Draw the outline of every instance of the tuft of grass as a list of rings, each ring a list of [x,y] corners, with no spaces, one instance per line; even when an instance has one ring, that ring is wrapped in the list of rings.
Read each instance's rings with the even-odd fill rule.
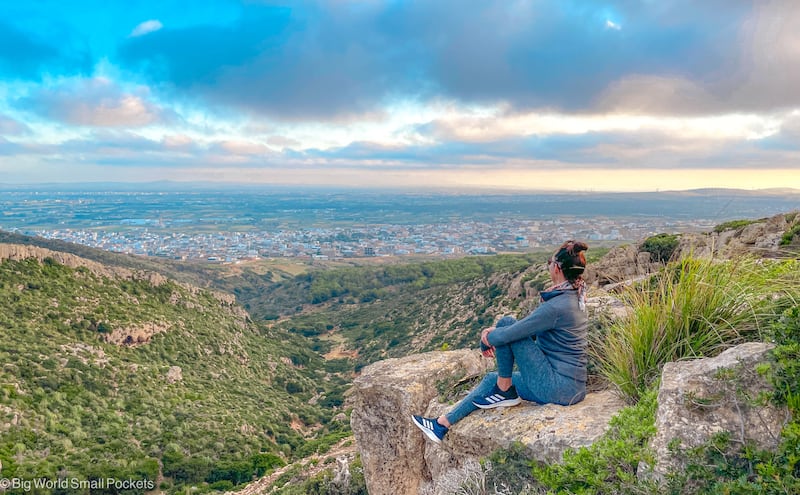
[[[632,309],[629,316],[612,324],[600,338],[593,339],[590,348],[601,374],[611,382],[628,401],[634,401],[657,381],[663,364],[680,359],[713,356],[730,346],[749,340],[758,340],[767,323],[775,321],[786,307],[798,299],[797,261],[772,262],[744,258],[725,262],[688,257],[668,265],[648,280],[630,287],[620,296]]]

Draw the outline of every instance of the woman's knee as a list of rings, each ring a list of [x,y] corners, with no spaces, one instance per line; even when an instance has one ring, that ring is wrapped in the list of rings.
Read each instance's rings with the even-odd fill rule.
[[[505,326],[509,326],[513,324],[517,321],[513,316],[507,315],[509,316],[505,316],[499,320],[498,321],[495,326],[497,328],[503,327]]]

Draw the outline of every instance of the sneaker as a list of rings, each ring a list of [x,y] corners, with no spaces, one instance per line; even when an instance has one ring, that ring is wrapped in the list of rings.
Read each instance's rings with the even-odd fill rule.
[[[438,444],[440,444],[444,436],[449,430],[448,428],[438,423],[437,418],[427,418],[417,415],[412,415],[412,420],[416,426],[422,430],[429,439]]]
[[[473,404],[477,407],[483,409],[512,406],[520,404],[521,400],[518,395],[514,386],[513,385],[506,391],[502,391],[495,385],[492,391],[487,396],[473,400]]]

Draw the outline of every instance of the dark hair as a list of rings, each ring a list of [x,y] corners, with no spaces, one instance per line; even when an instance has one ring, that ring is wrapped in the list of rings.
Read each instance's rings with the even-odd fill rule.
[[[552,258],[559,263],[560,268],[567,280],[573,283],[577,280],[581,278],[585,270],[586,264],[586,260],[583,251],[589,250],[589,246],[584,242],[569,240],[564,243],[558,250]]]

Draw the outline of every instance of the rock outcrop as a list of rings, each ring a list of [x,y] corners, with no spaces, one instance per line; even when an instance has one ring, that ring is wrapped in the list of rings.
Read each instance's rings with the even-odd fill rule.
[[[772,387],[763,376],[756,371],[757,364],[767,361],[766,353],[774,346],[764,343],[746,343],[725,351],[717,357],[670,363],[664,365],[658,399],[656,422],[657,432],[652,444],[657,459],[653,474],[662,479],[667,473],[681,470],[685,463],[684,451],[704,444],[717,433],[726,432],[730,434],[732,445],[739,447],[750,442],[762,449],[773,449],[778,445],[781,429],[790,417],[787,409],[776,407],[763,397],[771,395]]]
[[[371,495],[407,493],[418,493],[422,487],[467,462],[490,454],[497,449],[508,447],[515,441],[521,441],[534,459],[557,460],[568,447],[575,448],[593,443],[607,428],[608,421],[624,404],[609,392],[590,394],[582,403],[568,407],[527,403],[519,407],[489,411],[477,411],[453,427],[441,445],[432,445],[410,421],[411,414],[438,415],[452,406],[440,403],[437,396],[457,382],[482,375],[492,362],[481,357],[475,349],[446,352],[434,352],[378,362],[365,368],[355,381],[350,402],[353,407],[351,424],[362,459],[367,486]]]
[[[649,252],[640,251],[640,246],[627,244],[613,248],[600,260],[588,265],[586,276],[587,283],[605,287],[610,284],[616,284],[636,279],[656,271],[660,268],[661,264],[652,260]]]
[[[683,256],[691,254],[702,257],[713,256],[725,258],[729,258],[745,254],[750,254],[762,257],[776,257],[780,255],[784,248],[780,245],[781,239],[785,232],[798,222],[800,215],[796,214],[781,214],[768,218],[762,219],[741,227],[708,234],[688,234],[681,236],[677,251]]]
[[[482,358],[477,351],[460,350],[448,352],[433,352],[377,362],[363,369],[361,375],[354,380],[352,394],[349,401],[353,408],[351,416],[351,427],[360,452],[368,490],[371,495],[390,494],[416,494],[420,486],[429,476],[424,457],[424,437],[410,421],[410,415],[424,412],[433,398],[438,395],[438,387],[453,382],[454,376],[466,379],[483,374],[492,361]]]
[[[460,422],[448,434],[442,445],[436,445],[430,442],[425,443],[425,460],[432,484],[451,470],[462,468],[467,461],[480,459],[499,449],[507,449],[518,441],[524,446],[529,458],[542,461],[555,462],[560,460],[565,450],[569,448],[575,449],[591,445],[607,430],[609,421],[625,404],[609,390],[595,393],[589,393],[584,401],[568,407],[553,404],[541,405],[524,402],[522,406],[511,408],[477,411]],[[451,406],[442,404],[434,398],[426,412],[426,416],[437,416],[448,411]]]
[[[786,254],[785,247],[780,245],[783,234],[800,223],[800,213],[777,215],[736,228],[727,229],[720,232],[682,234],[678,236],[673,258],[689,256],[700,257],[714,257],[725,259],[743,255],[751,255],[763,257],[778,257]],[[638,243],[619,246],[612,249],[600,260],[587,266],[586,282],[611,290],[616,284],[627,283],[643,277],[660,269],[661,264],[654,260],[651,254],[642,249],[644,240]]]

